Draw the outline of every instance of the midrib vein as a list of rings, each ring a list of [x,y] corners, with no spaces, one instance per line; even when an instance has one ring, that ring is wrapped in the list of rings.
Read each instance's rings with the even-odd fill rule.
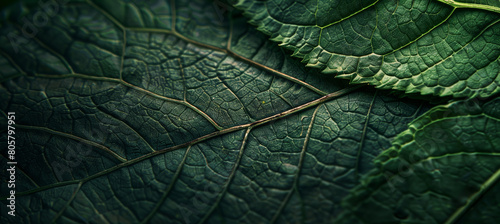
[[[71,184],[83,183],[107,174],[124,167],[132,165],[152,157],[182,148],[191,146],[195,144],[215,137],[247,128],[254,128],[275,120],[280,119],[304,110],[350,93],[364,86],[365,85],[357,85],[334,92],[313,101],[301,105],[291,109],[257,121],[251,123],[235,126],[211,133],[197,138],[188,142],[174,146],[155,151],[119,164],[113,167],[111,167],[80,180],[76,180],[61,182],[49,185],[43,186],[39,188],[19,193],[18,196],[28,195],[48,189]],[[6,196],[0,198],[1,201],[8,197]]]

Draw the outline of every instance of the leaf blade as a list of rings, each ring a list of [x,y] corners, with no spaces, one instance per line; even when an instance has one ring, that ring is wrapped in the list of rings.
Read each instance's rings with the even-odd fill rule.
[[[477,205],[486,205],[480,201],[491,201],[484,194],[498,195],[498,183],[500,172],[500,165],[498,161],[498,136],[500,132],[498,128],[500,98],[493,98],[488,101],[472,100],[455,102],[447,105],[435,107],[414,121],[407,130],[398,135],[391,147],[378,156],[375,162],[376,166],[342,203],[347,208],[337,221],[341,223],[372,223],[378,220],[384,220],[388,222],[409,222],[454,223],[465,220],[478,220],[485,221],[491,218],[495,219],[499,214],[488,213],[489,217],[476,212],[482,208]],[[370,220],[359,216],[361,210],[368,211],[378,218]]]
[[[291,1],[282,3],[290,7],[282,9],[272,0],[261,2],[240,0],[234,6],[245,11],[252,24],[257,25],[259,30],[269,35],[282,46],[293,51],[292,55],[301,58],[308,66],[322,69],[324,73],[348,79],[353,83],[368,83],[379,88],[400,90],[409,93],[420,93],[424,95],[451,96],[458,98],[479,96],[486,97],[496,94],[500,91],[496,82],[499,72],[499,33],[498,14],[477,10],[467,10],[455,9],[434,1],[420,1],[415,3],[408,1],[367,1],[360,5],[353,6],[342,0],[334,0],[320,3],[329,5],[324,9],[343,11],[336,5],[346,5],[345,10],[355,12],[329,21],[328,25],[321,25],[310,16],[297,16],[293,19],[286,16],[298,12],[301,7],[320,7],[318,2],[299,3]],[[330,18],[332,11],[325,11],[314,16]],[[300,25],[293,21],[302,19],[309,21]],[[492,55],[483,55],[479,49],[487,51]]]
[[[368,162],[378,151],[379,145],[388,145],[391,138],[427,106],[423,102],[401,100],[386,93],[374,94],[370,87],[348,86],[346,82],[315,76],[317,71],[304,68],[250,27],[237,15],[220,20],[216,13],[206,11],[213,3],[209,1],[185,2],[114,2],[108,7],[104,1],[92,2],[72,1],[65,5],[38,34],[15,53],[9,41],[1,41],[2,61],[7,69],[0,72],[5,79],[0,85],[0,100],[9,103],[0,105],[2,112],[16,110],[18,124],[40,127],[19,132],[18,159],[24,174],[18,173],[17,217],[28,224],[48,221],[76,223],[85,222],[166,222],[181,223],[191,221],[263,222],[288,220],[329,221],[333,218],[332,209],[338,212],[340,197],[358,181],[358,176],[371,166]],[[11,31],[22,36],[22,30],[6,21],[0,27],[3,40]],[[363,165],[356,174],[352,171],[358,158]],[[155,12],[141,4],[160,4]],[[13,70],[21,73],[20,68],[25,72],[19,77],[9,76]],[[1,221],[18,222],[15,218],[2,216]],[[2,151],[2,167],[6,164],[6,152]],[[120,14],[123,8],[130,9],[131,13]],[[145,17],[153,14],[152,18],[135,18],[139,14]],[[365,144],[358,145],[362,135]],[[313,121],[314,108],[319,108]],[[197,23],[187,23],[191,17]],[[31,65],[24,58],[32,58]],[[64,38],[57,42],[52,37]],[[4,131],[0,141],[5,142]],[[298,168],[302,158],[302,169]],[[1,175],[6,177],[5,168]]]

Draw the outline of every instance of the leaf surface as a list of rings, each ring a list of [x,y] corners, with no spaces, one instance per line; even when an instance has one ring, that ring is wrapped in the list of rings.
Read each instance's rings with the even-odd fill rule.
[[[500,177],[500,97],[486,101],[476,100],[460,101],[448,105],[435,107],[410,124],[409,129],[398,135],[394,141],[392,147],[386,150],[375,159],[375,166],[343,202],[345,209],[338,219],[338,223],[378,223],[382,220],[386,223],[493,223],[500,219],[499,213]]]
[[[250,19],[250,23],[257,25],[259,30],[269,35],[282,46],[293,51],[293,55],[302,58],[307,66],[321,69],[323,73],[332,74],[338,77],[350,79],[352,83],[368,83],[379,88],[400,90],[409,93],[432,94],[438,96],[469,97],[476,96],[486,97],[500,92],[500,14],[484,10],[458,9],[434,0],[403,1],[391,0],[350,1],[344,0],[312,1],[272,0],[260,1],[240,0],[234,6],[243,10]]]
[[[7,139],[7,112],[16,112],[16,217],[1,215],[1,223],[222,223],[294,223],[298,222],[313,223],[331,221],[340,211],[340,199],[359,182],[359,176],[372,168],[371,161],[414,118],[427,110],[428,106],[420,102],[397,98],[365,86],[348,86],[345,81],[317,75],[318,70],[304,68],[300,62],[290,58],[263,35],[251,28],[242,17],[228,11],[221,14],[212,1],[70,1],[61,5],[43,26],[39,23],[31,39],[23,34],[26,17],[30,22],[39,9],[17,5],[4,12],[5,17],[0,26],[0,79],[1,121],[1,141],[5,146]],[[7,180],[8,152],[1,150],[2,180]],[[4,182],[1,186],[2,207],[6,208],[8,187]]]
[[[456,0],[458,1],[452,0],[437,0],[439,1],[450,5],[451,6],[458,8],[464,8],[479,9],[486,10],[498,13],[500,13],[500,1],[496,0]]]

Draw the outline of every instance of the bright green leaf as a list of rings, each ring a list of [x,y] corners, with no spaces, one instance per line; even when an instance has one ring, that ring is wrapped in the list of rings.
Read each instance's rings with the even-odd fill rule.
[[[375,159],[376,168],[371,171],[342,203],[346,210],[338,219],[338,223],[398,223],[496,223],[500,218],[500,159],[500,97],[488,101],[472,100],[456,102],[445,106],[439,106],[430,110],[411,124],[408,130],[398,135],[391,148],[385,151]]]
[[[7,145],[6,118],[8,112],[16,112],[16,218],[2,213],[0,223],[187,223],[254,223],[285,222],[322,223],[331,221],[340,211],[340,201],[359,181],[361,175],[372,168],[371,162],[410,121],[427,110],[428,106],[420,102],[397,98],[365,86],[348,86],[345,81],[321,76],[313,69],[307,69],[246,23],[244,18],[210,1],[135,1],[98,0],[61,3],[45,25],[42,20],[32,22],[39,8],[13,7],[4,12],[5,18],[0,25],[0,74],[1,144]],[[0,164],[2,181],[10,178],[7,170],[8,152],[2,149]],[[8,186],[1,183],[2,212],[6,211]],[[31,25],[37,30],[26,30],[31,38],[22,32]]]
[[[245,11],[251,23],[257,25],[258,29],[269,35],[282,46],[293,51],[293,55],[302,58],[308,66],[322,69],[324,73],[350,79],[352,83],[368,83],[384,89],[394,89],[412,93],[431,94],[439,96],[469,97],[478,96],[486,97],[500,92],[500,14],[482,10],[457,9],[434,0],[401,1],[393,0],[380,0],[362,1],[340,0],[314,1],[270,0],[262,1],[239,0],[234,6]]]
[[[437,0],[439,1],[450,5],[457,8],[464,8],[479,9],[486,10],[498,13],[500,13],[500,1],[498,0],[456,0],[458,1],[452,0]]]

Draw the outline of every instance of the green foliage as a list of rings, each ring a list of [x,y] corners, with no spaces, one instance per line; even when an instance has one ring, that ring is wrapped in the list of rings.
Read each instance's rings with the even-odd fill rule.
[[[376,220],[382,220],[387,223],[458,223],[495,223],[500,217],[498,211],[500,203],[500,159],[500,97],[488,101],[471,100],[456,102],[448,105],[435,107],[417,119],[409,126],[409,130],[402,132],[394,141],[392,147],[385,151],[375,160],[376,168],[364,178],[362,184],[356,187],[343,203],[346,209],[338,219],[338,223],[372,223]]]
[[[500,164],[496,158],[500,147],[500,98],[491,95],[499,93],[500,16],[488,10],[455,8],[436,1],[243,1],[235,3],[259,28],[309,63],[307,67],[254,28],[228,1],[107,0],[29,1],[20,2],[3,10],[0,19],[0,98],[0,144],[8,145],[7,114],[15,111],[16,163],[16,217],[1,213],[0,223],[381,223],[398,222],[426,223],[450,221],[487,223],[498,218]],[[431,108],[425,101],[402,98],[407,92],[457,97],[485,96]],[[0,159],[0,179],[9,180],[9,153],[2,149]],[[352,85],[323,72],[397,91],[391,93],[365,85]],[[2,208],[8,206],[9,189],[4,181],[0,186]],[[488,5],[488,1],[468,2]]]
[[[437,0],[439,1],[450,5],[457,8],[462,8],[479,9],[491,11],[493,12],[500,13],[500,1],[496,0],[457,0],[459,1],[451,0]]]
[[[469,97],[481,96],[486,97],[500,92],[500,14],[483,10],[457,9],[434,0],[403,1],[393,0],[352,1],[348,0],[306,1],[280,0],[254,1],[240,0],[235,7],[244,10],[251,23],[258,25],[258,29],[269,35],[282,46],[293,51],[293,55],[302,58],[308,66],[322,69],[324,73],[350,79],[352,83],[369,83],[379,88],[401,90],[408,93],[432,94],[438,96]],[[483,1],[491,3],[491,7],[498,7],[498,1]]]
[[[23,20],[16,17],[16,11],[31,19],[36,10],[29,11],[13,8],[9,20],[2,22],[0,40],[0,63],[2,67],[0,93],[3,114],[16,111],[16,160],[18,164],[17,182],[16,217],[2,214],[1,223],[105,223],[197,223],[205,221],[209,223],[330,222],[340,211],[340,200],[359,182],[360,176],[372,167],[371,162],[409,122],[429,108],[425,103],[398,98],[365,86],[349,86],[345,81],[323,76],[286,55],[280,48],[250,26],[243,17],[226,11],[222,20],[217,12],[224,12],[210,1],[186,2],[75,1],[62,5],[45,26],[38,26],[36,36],[30,40],[22,34]],[[7,151],[2,151],[2,180],[7,179]],[[7,185],[2,183],[2,208],[8,204]],[[7,143],[5,130],[1,139],[2,145]],[[6,126],[6,117],[2,115],[2,131]],[[18,37],[12,46],[9,35]]]

